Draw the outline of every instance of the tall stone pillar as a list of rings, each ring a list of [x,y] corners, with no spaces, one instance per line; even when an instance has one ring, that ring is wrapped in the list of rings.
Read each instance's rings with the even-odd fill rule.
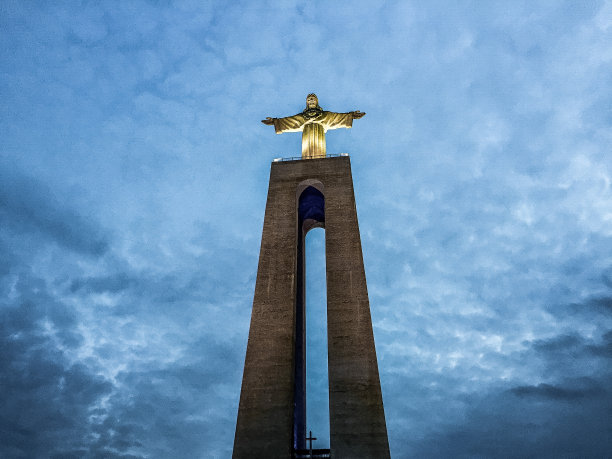
[[[390,457],[363,261],[349,157],[326,158],[272,163],[253,306],[233,452],[233,458],[291,458],[304,445],[305,427],[304,341],[303,308],[304,304],[303,239],[306,231],[313,226],[325,226],[326,242],[328,353],[330,409],[330,457],[340,459],[371,458],[382,459]],[[324,198],[324,216],[308,211],[308,205],[318,206],[315,192],[313,201],[299,199],[314,187]]]

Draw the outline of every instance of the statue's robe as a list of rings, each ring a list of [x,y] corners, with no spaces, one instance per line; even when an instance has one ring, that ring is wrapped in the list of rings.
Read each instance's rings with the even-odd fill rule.
[[[327,130],[340,128],[352,128],[353,117],[352,113],[338,113],[319,110],[315,116],[308,116],[308,111],[303,112],[292,116],[281,118],[274,118],[274,125],[276,133],[279,134],[286,132],[297,132],[302,131],[302,158],[320,158],[326,156],[326,150],[325,133]]]

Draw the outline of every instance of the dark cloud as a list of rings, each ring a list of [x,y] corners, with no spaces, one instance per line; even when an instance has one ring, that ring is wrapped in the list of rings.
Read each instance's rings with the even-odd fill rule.
[[[117,260],[104,268],[106,275],[82,276],[65,253],[57,258],[66,262],[61,275],[47,279],[35,275],[19,256],[29,252],[25,246],[16,246],[0,284],[7,294],[2,310],[2,373],[12,376],[3,380],[2,404],[7,407],[2,423],[4,445],[0,452],[3,457],[122,457],[199,457],[207,451],[223,456],[230,456],[243,361],[243,345],[236,345],[235,330],[223,330],[228,317],[235,317],[233,305],[211,314],[203,304],[217,304],[222,299],[241,303],[253,273],[243,275],[235,268],[236,259],[245,259],[244,253],[235,246],[227,249],[227,239],[208,233],[207,255],[183,259],[186,264],[167,269],[160,273],[130,269],[125,261]],[[118,373],[112,381],[101,374],[130,362],[134,365]],[[204,321],[195,337],[186,332],[194,321]],[[93,346],[87,358],[73,358],[85,346]],[[155,323],[151,344],[141,337]],[[238,282],[232,287],[221,280],[233,274]],[[112,298],[115,303],[98,303],[97,297]],[[229,260],[220,256],[219,251],[230,254]],[[246,327],[244,323],[242,340],[246,344]],[[167,322],[167,327],[160,327],[159,320]],[[251,299],[244,300],[247,309]],[[87,323],[84,316],[93,315]],[[209,260],[219,258],[216,264]]]
[[[585,398],[589,398],[600,397],[606,394],[605,390],[594,381],[588,378],[579,381],[579,384],[565,387],[561,386],[542,383],[536,386],[521,386],[510,389],[512,393],[520,397],[530,397],[546,399],[571,401],[578,400]]]
[[[423,439],[415,449],[400,457],[489,457],[503,458],[510,457],[536,457],[540,458],[579,457],[597,458],[606,456],[612,445],[612,429],[609,424],[609,414],[612,404],[609,397],[551,398],[518,397],[512,392],[493,392],[483,397],[471,397],[463,421],[455,425],[448,425]]]
[[[559,335],[546,340],[537,340],[525,343],[531,347],[521,356],[528,361],[541,360],[545,365],[548,378],[554,378],[559,382],[566,381],[562,384],[551,384],[547,382],[535,386],[528,385],[512,389],[516,395],[546,396],[563,398],[564,397],[595,395],[602,386],[597,386],[597,380],[610,374],[610,365],[612,338],[612,330],[603,330],[591,338],[587,338],[576,333]]]
[[[94,293],[100,293],[105,292],[116,293],[127,289],[135,283],[135,280],[131,278],[125,273],[119,273],[111,276],[81,278],[75,279],[71,282],[70,287],[71,292]]]
[[[81,253],[99,256],[105,253],[108,249],[108,238],[98,226],[66,205],[61,205],[54,196],[52,191],[41,181],[22,175],[17,170],[9,171],[4,166],[0,170],[0,218],[3,223],[4,229],[10,229],[17,234],[28,233],[41,236],[49,239],[64,247]]]
[[[595,312],[599,314],[612,315],[612,296],[601,296],[592,298],[584,303],[581,304],[577,303],[572,304],[572,308],[578,312],[585,310]]]
[[[563,305],[551,305],[547,307],[547,310],[556,317],[562,318],[567,317],[573,317],[591,320],[605,320],[612,317],[612,296],[605,294],[598,294],[590,295],[585,299],[568,303]],[[569,291],[562,288],[560,291],[565,296]],[[608,286],[604,283],[605,290],[608,290]],[[601,290],[601,286],[596,290]]]
[[[612,427],[609,422],[609,414],[612,409],[612,372],[611,357],[612,331],[608,330],[589,338],[576,332],[564,333],[552,337],[523,343],[526,349],[516,355],[516,361],[500,356],[502,368],[507,365],[520,375],[520,367],[525,369],[524,378],[540,380],[536,383],[524,384],[499,381],[482,392],[469,381],[479,374],[476,367],[466,371],[462,380],[457,373],[451,372],[446,376],[429,374],[412,365],[410,378],[400,372],[391,379],[401,380],[404,384],[385,387],[385,400],[395,400],[385,408],[392,422],[400,418],[398,412],[403,412],[409,428],[402,424],[390,425],[391,431],[398,432],[405,428],[405,438],[401,439],[390,437],[395,457],[545,457],[605,457],[612,446]],[[383,367],[394,365],[392,361],[382,360]],[[428,408],[437,411],[438,415],[427,412]],[[429,418],[429,422],[423,422],[424,417]],[[441,402],[434,405],[433,399]]]
[[[4,457],[48,457],[65,448],[86,447],[92,434],[89,427],[91,411],[101,403],[102,398],[110,394],[113,388],[110,382],[93,372],[81,363],[72,363],[63,350],[63,346],[74,347],[80,343],[80,337],[74,329],[74,319],[68,307],[53,300],[41,290],[44,286],[39,282],[31,282],[28,287],[21,285],[22,293],[11,306],[5,306],[0,311],[0,370],[2,391],[0,395],[2,410],[0,417],[0,455]]]
[[[612,360],[612,329],[602,336],[601,344],[590,344],[586,346],[586,350],[595,356],[608,358]]]
[[[506,387],[500,385],[483,394],[475,392],[461,397],[462,415],[454,422],[450,420],[439,423],[437,429],[421,438],[408,441],[405,446],[398,447],[399,457],[540,457],[545,458],[568,457],[605,457],[612,446],[612,427],[609,422],[609,414],[612,409],[612,394],[609,390],[612,380],[609,349],[611,332],[607,331],[601,338],[587,339],[577,334],[562,334],[547,340],[534,341],[527,352],[522,354],[520,361],[526,368],[534,368],[534,359],[541,359],[548,363],[548,368],[563,368],[562,372],[547,373],[547,382]],[[603,358],[607,361],[599,364],[593,358]],[[448,403],[457,403],[457,398],[449,398]]]
[[[113,382],[100,375],[99,358],[119,366],[133,351],[120,345],[125,329],[114,330],[118,342],[96,347],[96,358],[73,361],[70,351],[83,344],[76,310],[55,297],[46,281],[22,269],[13,289],[13,297],[0,308],[0,369],[3,390],[0,399],[3,409],[0,421],[0,456],[5,457],[104,457],[119,458],[154,457],[200,457],[208,451],[230,456],[244,350],[232,341],[234,335],[200,335],[191,342],[186,334],[165,339],[168,353],[176,352],[177,345],[184,349],[181,354],[185,356],[169,363],[147,362],[117,374]],[[191,284],[189,279],[181,280],[176,276],[152,279],[119,273],[109,276],[78,278],[69,284],[69,291],[82,299],[93,293],[129,293],[129,299],[144,295],[141,286],[158,284],[154,296],[165,290],[178,290],[177,282]],[[141,320],[147,320],[146,309],[126,308],[124,320],[132,320],[135,314],[141,314]],[[202,293],[192,293],[186,296],[200,298]],[[158,316],[159,309],[148,313]]]
[[[612,288],[612,268],[605,270],[602,274],[602,280],[605,285],[610,288]]]
[[[92,447],[100,451],[112,450],[124,454],[128,451],[141,451],[143,456],[166,457],[196,457],[205,456],[212,450],[223,456],[230,456],[236,412],[232,410],[225,410],[219,402],[229,395],[234,404],[239,387],[232,387],[239,380],[238,367],[242,356],[230,342],[221,342],[208,338],[203,338],[192,344],[188,355],[202,354],[201,358],[185,363],[178,362],[163,368],[158,367],[121,373],[117,377],[118,384],[122,389],[114,394],[109,400],[106,420],[95,428],[100,437]]]
[[[537,340],[532,343],[532,346],[536,351],[544,353],[557,352],[562,352],[575,351],[584,346],[584,339],[577,334],[564,334],[547,340]]]
[[[53,333],[61,345],[71,348],[76,347],[81,344],[81,337],[75,330],[77,323],[77,316],[72,308],[68,306],[49,292],[46,281],[33,275],[28,269],[22,267],[11,284],[10,288],[5,288],[3,292],[6,296],[2,303],[3,307],[0,312],[3,316],[3,327],[8,337],[13,334],[20,336],[24,333],[33,333],[35,337],[46,325],[49,329],[49,333]],[[0,283],[0,285],[7,283],[7,275]]]

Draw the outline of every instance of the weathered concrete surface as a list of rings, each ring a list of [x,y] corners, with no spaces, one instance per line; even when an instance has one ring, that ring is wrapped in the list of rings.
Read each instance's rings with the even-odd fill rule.
[[[293,442],[293,418],[296,318],[297,250],[298,240],[296,192],[301,183],[312,178],[322,183],[325,201],[326,255],[327,277],[329,378],[330,392],[330,441],[331,457],[340,459],[371,458],[389,458],[389,451],[363,262],[349,157],[336,157],[300,161],[272,163],[258,270],[233,453],[233,458],[291,458]]]

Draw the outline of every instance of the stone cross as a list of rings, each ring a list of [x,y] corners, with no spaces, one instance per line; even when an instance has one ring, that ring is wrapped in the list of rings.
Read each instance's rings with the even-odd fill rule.
[[[309,455],[311,459],[312,459],[313,455],[312,441],[315,440],[317,440],[317,438],[312,436],[312,431],[309,431],[309,436],[305,438],[308,442],[309,440]]]

